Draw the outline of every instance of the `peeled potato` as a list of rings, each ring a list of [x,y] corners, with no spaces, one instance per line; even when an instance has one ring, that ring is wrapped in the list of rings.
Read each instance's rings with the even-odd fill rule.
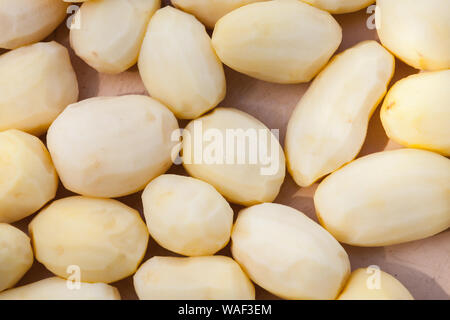
[[[353,271],[345,287],[339,296],[337,300],[412,300],[414,299],[407,289],[395,278],[389,274],[380,270],[371,268],[363,269],[362,268]]]
[[[160,6],[160,0],[98,0],[96,1],[89,1],[83,4],[76,14],[73,21],[80,21],[79,28],[72,27],[70,33],[70,39],[71,45],[75,52],[79,56],[88,64],[99,72],[116,74],[125,71],[137,62],[138,57],[147,26],[153,14]]]
[[[450,227],[450,160],[440,155],[428,151],[413,149],[399,149],[401,150],[379,152],[366,156],[354,161],[327,177],[319,186],[315,194],[314,201],[316,208],[316,212],[321,223],[338,241],[357,246],[387,246],[420,239],[434,235]]]
[[[376,1],[374,0],[301,0],[307,3],[318,8],[329,12],[335,14],[340,14],[354,12],[362,9],[370,5]]]
[[[286,151],[288,163],[288,168],[296,183],[301,186],[308,186],[325,175],[337,169],[357,156],[365,140],[369,119],[386,92],[388,84],[394,72],[394,57],[375,41],[364,41],[336,56],[316,78],[298,104],[289,121],[286,138]]]
[[[224,70],[211,45],[211,40],[203,25],[192,16],[169,6],[157,11],[151,20],[143,43],[138,62],[139,71],[145,86],[151,96],[165,103],[179,119],[193,119],[213,108],[225,97],[226,86]]]
[[[0,300],[120,300],[120,296],[119,292],[115,287],[102,283],[79,283],[80,287],[79,288],[70,288],[67,282],[69,281],[56,277],[52,277],[20,287],[8,290],[0,294]],[[77,284],[73,284],[74,287]]]
[[[26,45],[34,43],[42,40],[55,30],[58,25],[63,21],[66,16],[66,12],[68,5],[60,0],[0,0],[0,48],[13,49]]]
[[[381,111],[381,120],[388,136],[395,141],[407,147],[414,147],[426,149],[440,153],[450,157],[450,70],[441,71],[421,73],[407,77],[399,81],[391,88],[384,101]]]
[[[213,46],[223,63],[235,70],[258,79],[278,83],[297,83],[310,81],[326,63],[341,43],[342,35],[341,28],[334,18],[328,13],[296,0],[284,0],[253,3],[235,10],[221,18],[216,24],[212,38]]]
[[[54,198],[58,187],[58,178],[49,154],[44,145],[38,138],[23,132],[16,130],[9,130],[0,133],[0,222],[11,223],[22,219],[34,213],[50,200]]]
[[[128,95],[117,97],[100,97],[88,99],[69,106],[52,124],[47,135],[47,144],[62,182],[67,189],[86,196],[103,197],[117,197],[131,194],[143,189],[149,181],[166,171],[172,164],[171,154],[178,141],[171,141],[171,134],[178,129],[177,121],[171,112],[165,106],[153,99],[145,96]]]
[[[221,256],[194,257],[188,258],[161,257],[156,256],[145,262],[139,269],[134,276],[134,286],[139,299],[144,300],[255,300],[255,289],[250,281],[238,264],[229,257]]]
[[[285,175],[285,157],[277,138],[265,125],[246,113],[233,108],[217,108],[211,113],[189,123],[183,132],[183,164],[188,173],[194,177],[207,182],[214,186],[225,198],[232,202],[244,205],[252,205],[258,203],[273,201],[278,194]]]
[[[0,292],[13,286],[17,283],[30,268],[33,263],[33,252],[31,246],[29,237],[24,233],[18,229],[8,224],[0,223]]]
[[[335,299],[350,274],[350,264],[347,254],[341,246],[326,230],[302,213],[292,208],[278,204],[265,203],[242,210],[239,214],[232,233],[232,255],[255,283],[274,294],[287,299]]]
[[[0,130],[17,129],[29,132],[36,135],[43,134],[52,122],[64,109],[68,105],[77,101],[78,95],[78,84],[76,76],[71,64],[67,49],[56,42],[39,43],[10,51],[0,56]]]
[[[431,70],[441,70],[450,68],[450,1],[446,0],[377,0],[376,16],[377,30],[381,43],[399,58],[408,64],[418,69]]]
[[[166,174],[155,179],[146,187],[142,197],[145,217],[150,234],[163,247],[177,253],[189,256],[212,255],[227,245],[230,238],[233,219],[233,211],[227,201],[210,185],[200,180],[188,177]]]

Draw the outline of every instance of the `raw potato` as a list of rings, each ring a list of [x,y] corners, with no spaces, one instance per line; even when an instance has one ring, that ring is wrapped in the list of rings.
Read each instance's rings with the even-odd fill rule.
[[[200,180],[188,177],[168,174],[156,178],[146,187],[142,197],[145,217],[151,236],[163,247],[177,253],[188,256],[212,255],[224,247],[229,242],[233,220],[233,211],[227,201],[210,185]]]
[[[77,196],[57,200],[41,211],[29,224],[29,230],[33,243],[36,259],[43,264],[53,273],[63,278],[68,278],[72,276],[70,271],[72,266],[79,267],[81,282],[101,282],[108,283],[117,281],[127,277],[135,272],[146,251],[149,235],[145,225],[137,211],[115,200],[90,198]]]
[[[75,287],[77,283],[68,284],[68,281],[57,277],[52,277],[23,286],[0,293],[0,300],[121,300],[119,292],[115,287],[102,283],[80,283],[79,289]]]
[[[318,8],[329,12],[335,14],[340,14],[354,12],[362,9],[367,7],[375,2],[375,0],[301,0],[307,3]]]
[[[29,237],[24,233],[18,229],[8,224],[0,223],[0,292],[15,285],[31,267],[33,263],[33,252],[31,246]]]
[[[398,81],[390,90],[384,101],[381,111],[381,120],[388,136],[395,141],[407,147],[414,147],[426,149],[440,153],[450,157],[450,70],[444,71],[430,72],[413,75]]]
[[[68,5],[60,0],[0,0],[0,48],[13,49],[26,45],[34,43],[42,40],[55,30],[58,25],[65,19]]]
[[[27,133],[16,130],[9,130],[0,133],[0,222],[12,223],[20,220],[34,213],[50,200],[54,198],[58,187],[58,178],[49,154],[44,145],[39,139]]]
[[[315,194],[314,201],[316,208],[316,212],[321,223],[338,241],[355,246],[387,246],[425,238],[438,233],[450,227],[450,160],[440,155],[428,151],[413,149],[399,149],[401,150],[379,152],[358,159],[327,177],[319,186]]]
[[[279,204],[264,203],[242,210],[239,214],[232,233],[232,255],[255,283],[274,294],[287,299],[335,299],[350,274],[350,264],[347,254],[341,246],[326,230],[302,213],[290,207]]]
[[[64,109],[68,105],[77,101],[78,97],[78,84],[75,72],[72,67],[67,49],[56,42],[39,43],[10,51],[0,56],[0,131],[11,129],[19,129],[37,135],[43,134],[49,126]]]
[[[96,1],[89,1],[83,4],[74,17],[73,21],[79,21],[79,27],[72,27],[70,33],[70,39],[71,45],[75,52],[79,56],[88,64],[99,72],[115,74],[125,71],[137,62],[140,48],[150,19],[154,13],[160,6],[161,0],[98,0]]]
[[[150,97],[135,95],[117,97],[102,97],[92,98],[69,106],[52,124],[47,135],[47,144],[62,182],[68,190],[87,196],[102,197],[117,197],[131,194],[143,189],[153,178],[164,173],[172,165],[171,154],[178,141],[171,141],[171,134],[178,129],[177,121],[171,112],[163,105]]]
[[[369,268],[365,269],[361,268],[352,272],[348,281],[345,287],[337,300],[414,300],[414,299],[407,289],[395,278],[389,274],[380,270]]]
[[[446,0],[377,0],[376,19],[377,31],[382,44],[402,60],[408,64],[418,69],[431,70],[441,70],[450,68],[450,1]]]
[[[183,164],[188,173],[194,177],[207,182],[214,186],[222,195],[230,201],[238,204],[247,205],[273,201],[278,194],[285,177],[285,159],[283,151],[277,138],[264,124],[248,114],[239,110],[230,108],[217,108],[211,113],[189,123],[183,132]]]
[[[357,156],[365,140],[369,119],[386,92],[388,84],[394,72],[394,57],[375,41],[364,41],[336,56],[316,78],[298,104],[289,121],[286,138],[286,151],[289,171],[298,185],[305,187],[310,185],[323,176],[337,169]]]
[[[253,3],[235,10],[221,18],[216,24],[212,38],[213,45],[222,62],[235,70],[261,80],[279,83],[297,83],[310,81],[326,63],[341,43],[342,35],[341,27],[330,14],[297,0],[285,0]]]
[[[145,86],[151,96],[165,103],[179,119],[194,119],[213,108],[225,97],[226,89],[225,75],[222,64],[213,50],[209,36],[206,31],[204,26],[191,15],[169,6],[157,11],[151,20],[143,43],[138,62],[139,71]]]
[[[144,263],[139,269],[134,276],[134,286],[139,299],[144,300],[255,300],[255,290],[253,285],[237,263],[228,257],[222,256],[194,257],[189,258],[161,257],[155,256]]]

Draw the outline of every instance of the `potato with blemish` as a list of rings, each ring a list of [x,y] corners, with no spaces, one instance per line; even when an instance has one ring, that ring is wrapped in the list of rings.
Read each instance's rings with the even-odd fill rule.
[[[375,2],[375,0],[300,0],[318,8],[329,12],[333,14],[341,14],[353,12],[363,9]]]

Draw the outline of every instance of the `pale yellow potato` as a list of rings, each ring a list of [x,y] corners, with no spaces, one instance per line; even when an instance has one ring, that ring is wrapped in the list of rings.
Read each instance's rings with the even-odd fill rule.
[[[173,114],[163,105],[157,101],[146,96],[131,95],[116,97],[100,97],[88,99],[69,106],[52,124],[47,135],[47,144],[62,182],[67,189],[86,196],[103,197],[117,197],[131,194],[143,189],[153,178],[164,173],[172,164],[171,154],[178,141],[171,141],[172,132],[178,129],[177,121]]]
[[[117,281],[132,275],[136,270],[146,251],[149,235],[145,224],[140,217],[139,212],[115,200],[75,196],[54,201],[34,218],[29,225],[29,230],[33,243],[36,259],[57,276],[64,278],[70,278],[72,274],[69,267],[74,266],[79,267],[79,274],[81,282],[101,282],[108,283]]]
[[[399,81],[391,88],[384,101],[381,111],[381,118],[383,126],[388,136],[396,142],[405,146],[410,147],[426,149],[440,153],[446,156],[450,156],[450,70],[429,72],[412,75]]]
[[[99,0],[85,2],[77,12],[73,20],[79,23],[79,27],[72,27],[70,33],[70,43],[76,54],[81,57],[84,61],[99,72],[115,74],[125,71],[137,62],[138,57],[147,26],[153,14],[160,6],[161,0]]]
[[[273,201],[278,194],[285,177],[285,160],[284,153],[276,136],[261,122],[247,113],[231,108],[217,108],[211,113],[189,123],[183,132],[183,164],[188,173],[194,177],[207,182],[216,188],[225,198],[234,203],[245,205],[252,205],[258,203]]]
[[[385,94],[394,70],[395,61],[393,56],[375,41],[364,41],[336,56],[316,78],[301,99],[289,120],[285,143],[289,171],[297,184],[301,186],[308,186],[325,175],[337,169],[357,156],[365,140],[370,117]]]
[[[58,178],[50,156],[43,143],[36,137],[21,131],[15,130],[8,130],[0,133],[0,222],[11,223],[22,219],[36,212],[50,200],[54,198],[58,187]]]
[[[310,81],[327,62],[338,47],[342,39],[342,31],[340,26],[330,14],[297,0],[285,0],[253,3],[237,9],[222,17],[216,24],[212,38],[212,42],[217,54],[223,63],[235,70],[258,79],[278,83],[297,83]]]
[[[0,300],[121,300],[119,292],[115,287],[102,283],[79,283],[79,288],[76,288],[76,283],[68,284],[68,281],[57,277],[53,277],[42,280],[20,287],[8,290],[0,294]]]
[[[413,296],[410,293],[403,285],[402,283],[388,273],[371,268],[361,268],[352,272],[348,281],[345,287],[337,299],[338,300],[414,300]]]
[[[315,193],[314,200],[317,215],[322,225],[339,241],[351,245],[367,247],[392,245],[425,238],[450,228],[450,160],[440,155],[427,151],[415,149],[401,149],[375,153],[356,160],[327,177],[319,186]]]
[[[76,75],[72,67],[67,49],[56,42],[39,43],[10,51],[0,56],[0,131],[10,129],[19,129],[37,135],[43,134],[52,122],[64,109],[68,105],[77,101],[79,92]]]
[[[340,14],[354,12],[362,9],[374,3],[376,0],[300,0],[318,8],[329,12],[335,14]]]
[[[253,285],[241,268],[233,259],[223,256],[190,257],[188,258],[166,257],[156,256],[144,262],[134,276],[134,286],[139,299],[144,300],[255,300],[255,290]]]
[[[229,242],[233,220],[233,211],[227,201],[209,184],[200,180],[183,176],[166,174],[154,179],[145,189],[142,195],[144,214],[150,234],[162,247],[177,253],[188,256],[212,255],[224,247]]]
[[[42,40],[55,30],[58,25],[65,19],[68,5],[60,0],[0,0],[0,48],[13,49],[26,45],[34,43]]]
[[[350,274],[350,264],[347,254],[340,244],[323,228],[301,212],[290,207],[279,204],[265,203],[242,210],[239,214],[232,233],[232,245],[231,250],[234,258],[255,283],[274,294],[286,299],[335,299]]]
[[[151,20],[148,27],[141,50],[138,63],[139,71],[145,86],[151,96],[165,103],[179,119],[193,119],[213,108],[225,97],[226,89],[225,75],[222,64],[216,55],[212,47],[210,38],[206,31],[204,26],[191,15],[169,6],[157,11]]]
[[[399,58],[408,64],[418,69],[429,70],[441,70],[450,68],[450,1],[446,0],[377,0],[376,18],[377,30],[381,43]]]
[[[15,285],[31,267],[33,263],[33,253],[30,242],[30,238],[24,233],[11,225],[3,223],[0,223],[0,292]]]

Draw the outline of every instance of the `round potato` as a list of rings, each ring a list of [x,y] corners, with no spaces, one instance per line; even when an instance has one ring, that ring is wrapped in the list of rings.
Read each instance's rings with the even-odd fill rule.
[[[21,131],[15,130],[8,130],[0,133],[0,222],[11,223],[22,219],[34,213],[50,200],[55,197],[58,185],[58,178],[50,156],[43,143],[36,137]]]
[[[24,233],[18,229],[8,224],[0,223],[0,292],[15,285],[31,267],[33,263],[33,252],[31,246],[29,237]]]
[[[374,0],[300,0],[318,8],[329,12],[335,14],[340,14],[354,12],[362,9],[370,5],[376,1]]]
[[[101,282],[108,283],[120,280],[134,273],[145,254],[149,236],[145,225],[137,211],[115,200],[90,198],[77,196],[55,201],[39,213],[30,223],[29,230],[33,243],[36,259],[44,265],[55,274],[63,278],[71,277],[70,270],[72,266],[79,268],[79,274],[81,282]]]
[[[86,196],[103,197],[117,197],[131,194],[143,189],[149,181],[166,171],[172,164],[171,154],[178,141],[171,141],[172,133],[178,129],[177,121],[171,112],[166,107],[155,100],[145,96],[130,95],[118,97],[102,97],[92,98],[69,106],[52,124],[47,135],[47,143],[56,168],[65,187],[72,191]]]
[[[287,299],[335,299],[345,283],[350,273],[350,262],[344,249],[326,230],[302,213],[292,208],[279,204],[265,203],[242,210],[239,214],[232,233],[232,255],[255,283],[274,294]]]
[[[253,285],[237,263],[228,257],[222,256],[193,257],[187,258],[162,257],[155,256],[144,263],[139,269],[134,276],[134,286],[139,299],[144,300],[255,300],[255,290]]]

